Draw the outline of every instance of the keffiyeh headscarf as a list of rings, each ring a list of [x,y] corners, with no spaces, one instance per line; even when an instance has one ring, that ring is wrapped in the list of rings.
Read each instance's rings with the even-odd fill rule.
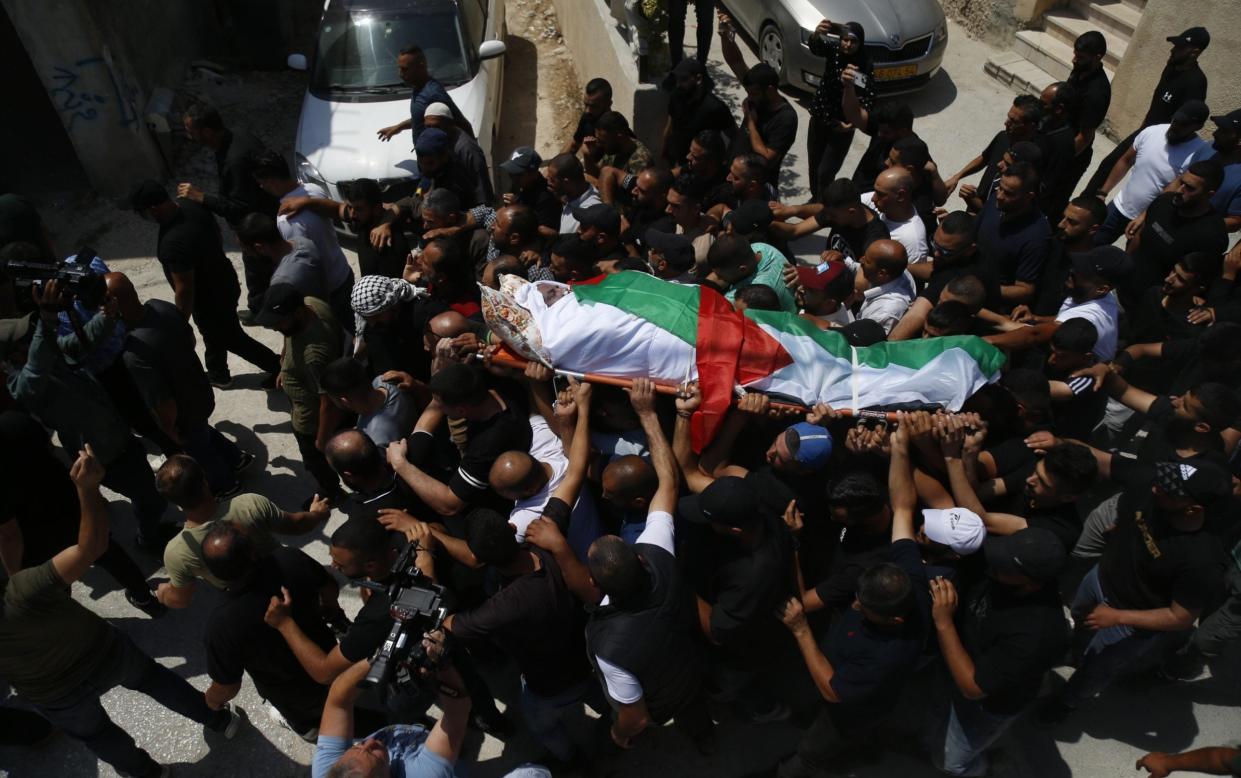
[[[351,306],[355,314],[356,330],[360,337],[365,327],[365,318],[382,313],[402,303],[411,301],[425,294],[426,290],[415,286],[400,278],[394,278],[378,275],[369,275],[363,277],[354,284],[351,295]]]

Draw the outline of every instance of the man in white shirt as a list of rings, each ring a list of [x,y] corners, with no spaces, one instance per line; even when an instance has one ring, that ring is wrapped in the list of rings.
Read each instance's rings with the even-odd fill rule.
[[[893,167],[885,170],[875,179],[874,190],[861,196],[863,204],[879,213],[892,238],[900,242],[905,248],[911,272],[914,276],[929,278],[931,267],[928,256],[926,227],[912,202],[913,176],[904,167]],[[926,263],[925,269],[914,269],[921,263]]]
[[[1211,144],[1197,136],[1209,115],[1209,108],[1200,100],[1188,100],[1176,111],[1170,124],[1151,126],[1139,133],[1132,146],[1117,162],[1100,191],[1100,196],[1105,198],[1129,173],[1128,180],[1109,205],[1107,219],[1095,235],[1095,245],[1109,245],[1123,233],[1128,223],[1139,216],[1155,198],[1195,160],[1214,154]]]
[[[857,312],[857,319],[871,319],[883,327],[885,334],[889,333],[911,305],[916,295],[914,280],[907,270],[908,260],[904,246],[896,240],[886,239],[873,242],[866,251],[860,263],[863,275],[870,287],[863,294],[862,302]]]
[[[559,229],[561,235],[578,233],[580,225],[574,214],[574,209],[583,209],[602,203],[597,188],[586,180],[581,161],[576,156],[569,154],[561,154],[551,160],[547,170],[548,189],[559,198],[564,205],[561,214]]]

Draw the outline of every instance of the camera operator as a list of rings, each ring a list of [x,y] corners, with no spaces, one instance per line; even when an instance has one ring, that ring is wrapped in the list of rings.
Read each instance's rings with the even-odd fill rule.
[[[363,660],[351,666],[333,682],[323,709],[311,774],[312,778],[380,778],[391,775],[406,778],[451,778],[465,735],[469,718],[470,700],[459,675],[449,662],[435,672],[434,680],[440,691],[437,702],[443,714],[430,730],[416,725],[392,725],[380,729],[363,739],[354,741],[354,703],[359,691],[358,686],[370,670],[370,662]],[[429,656],[442,655],[442,641],[429,634],[422,639]]]

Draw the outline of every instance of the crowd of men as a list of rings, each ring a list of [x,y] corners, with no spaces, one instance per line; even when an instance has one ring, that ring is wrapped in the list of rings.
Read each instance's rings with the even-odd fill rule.
[[[799,121],[772,67],[745,64],[727,16],[719,16],[724,57],[747,93],[739,116],[727,108],[699,58],[678,58],[666,81],[671,109],[657,150],[642,144],[602,78],[589,81],[574,138],[547,161],[528,145],[491,161],[417,47],[399,53],[399,73],[413,91],[409,121],[377,130],[386,141],[413,143],[420,177],[398,198],[371,179],[341,183],[342,202],[294,176],[284,155],[200,104],[184,113],[185,137],[215,153],[219,184],[139,182],[126,204],[144,218],[174,302],[141,299],[132,282],[83,247],[69,261],[89,273],[28,285],[11,269],[0,296],[6,410],[1,415],[0,559],[7,575],[0,618],[0,674],[21,704],[0,709],[5,739],[31,745],[58,728],[126,776],[168,775],[99,704],[117,685],[140,692],[225,740],[245,724],[233,701],[247,675],[274,719],[315,745],[313,776],[450,776],[469,728],[507,739],[519,718],[542,750],[514,775],[574,774],[604,766],[613,750],[646,748],[648,730],[670,723],[704,755],[715,752],[717,721],[760,727],[791,718],[804,730],[797,747],[761,774],[823,776],[892,741],[885,724],[902,700],[925,715],[905,740],[950,776],[986,775],[989,748],[1020,715],[1046,727],[1090,714],[1091,702],[1122,674],[1156,674],[1164,684],[1192,681],[1227,661],[1241,631],[1241,555],[1236,448],[1241,436],[1241,249],[1226,250],[1241,221],[1241,110],[1211,114],[1198,58],[1211,39],[1202,27],[1178,34],[1142,125],[1083,182],[1110,97],[1103,34],[1080,36],[1070,78],[1014,100],[994,138],[962,169],[944,179],[905,102],[878,96],[861,24],[823,21],[808,43],[827,63],[806,134],[812,199],[781,202],[777,185]],[[823,404],[793,417],[759,393],[744,394],[703,451],[690,442],[702,391],[693,381],[664,396],[645,378],[625,388],[562,381],[542,364],[518,371],[493,365],[478,289],[510,275],[571,285],[620,271],[713,288],[740,309],[782,310],[860,346],[928,337],[978,335],[1007,354],[1003,375],[956,412],[899,410],[884,423],[860,422]],[[264,390],[284,393],[303,468],[316,486],[297,507],[264,498],[252,455],[212,425],[217,393],[233,386],[229,353],[256,367]],[[69,594],[70,585],[96,564],[118,581],[132,607],[156,619],[170,608],[202,610],[208,688],[199,691]],[[398,560],[410,560],[447,609],[390,685],[360,686],[391,634],[391,585],[410,581]],[[61,260],[39,215],[22,197],[2,195],[0,259],[30,265]],[[162,561],[166,580],[151,584],[110,525],[100,485],[131,501],[136,552]],[[1158,777],[1183,768],[1241,774],[1236,750],[1147,755],[1138,764]],[[349,515],[330,535],[331,572],[282,538],[321,532],[336,506]],[[337,602],[342,579],[365,586],[364,606],[351,620]],[[519,676],[520,698],[502,715],[490,683]],[[246,295],[225,250],[220,216],[241,245]],[[870,139],[851,176],[838,176],[855,131]],[[245,326],[273,329],[284,341],[279,354],[246,333]],[[338,228],[357,236],[357,275],[340,247]],[[789,246],[819,242],[814,262],[799,261]],[[196,591],[220,590],[212,609]]]

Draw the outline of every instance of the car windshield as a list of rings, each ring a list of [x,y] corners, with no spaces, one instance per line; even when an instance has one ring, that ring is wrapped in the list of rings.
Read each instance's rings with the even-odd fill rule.
[[[411,45],[418,45],[426,54],[430,74],[447,87],[463,84],[471,78],[459,16],[452,4],[434,3],[427,7],[377,11],[359,8],[329,8],[322,20],[311,87],[314,91],[367,93],[408,89],[398,76],[397,58],[400,51]]]

